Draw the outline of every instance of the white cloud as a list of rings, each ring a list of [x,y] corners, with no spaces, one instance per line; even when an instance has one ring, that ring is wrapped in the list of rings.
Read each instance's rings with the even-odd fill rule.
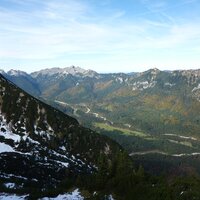
[[[29,60],[36,63],[54,63],[62,64],[70,62],[74,64],[93,65],[100,66],[101,64],[105,66],[113,65],[118,66],[124,63],[136,63],[139,67],[139,63],[144,64],[142,57],[147,57],[148,50],[151,55],[151,51],[161,51],[166,48],[179,50],[179,48],[191,48],[191,51],[195,51],[194,47],[200,44],[199,36],[200,32],[198,21],[180,23],[177,19],[166,11],[166,1],[154,1],[154,4],[147,0],[143,1],[150,11],[158,17],[150,19],[143,15],[139,17],[129,19],[125,18],[127,14],[125,10],[113,9],[110,13],[106,12],[106,14],[96,15],[94,7],[85,1],[75,0],[67,0],[69,1],[60,0],[59,2],[51,0],[44,1],[34,0],[9,0],[10,2],[21,5],[23,9],[0,8],[0,57],[4,62],[15,59],[19,62],[24,62],[24,60]],[[187,44],[196,41],[192,47]],[[152,58],[158,58],[153,56],[148,63],[153,63]],[[108,1],[104,6],[110,5]]]

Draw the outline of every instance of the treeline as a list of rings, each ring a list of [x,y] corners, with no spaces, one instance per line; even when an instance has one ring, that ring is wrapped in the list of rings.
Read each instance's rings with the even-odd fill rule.
[[[99,158],[99,165],[98,172],[92,176],[88,177],[81,176],[77,178],[77,186],[86,189],[90,191],[97,191],[97,195],[95,197],[91,197],[91,199],[104,199],[105,195],[114,194],[115,199],[120,200],[178,200],[178,199],[183,200],[200,199],[200,179],[196,177],[178,177],[171,180],[161,176],[153,176],[146,174],[142,166],[135,168],[125,152],[122,152],[117,155],[115,160],[111,163],[107,160],[103,154]]]

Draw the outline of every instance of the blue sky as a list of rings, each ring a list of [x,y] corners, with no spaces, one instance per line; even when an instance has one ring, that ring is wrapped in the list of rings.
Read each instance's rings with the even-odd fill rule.
[[[67,67],[73,65],[82,67],[86,69],[92,69],[98,72],[123,72],[142,71],[155,67],[162,70],[183,69],[195,69],[200,68],[200,0],[109,0],[4,0],[0,0],[0,68],[6,71],[10,69],[17,69],[29,72],[38,70],[43,68],[58,67]]]

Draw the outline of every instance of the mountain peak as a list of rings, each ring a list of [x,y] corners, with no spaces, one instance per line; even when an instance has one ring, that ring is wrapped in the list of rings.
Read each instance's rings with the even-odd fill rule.
[[[70,66],[72,67],[67,67],[63,69],[62,68],[62,73],[66,73],[74,75],[79,74],[87,75],[93,73],[97,73],[91,70],[86,70],[82,68],[81,69],[78,65],[77,67],[75,66]]]
[[[87,77],[85,76],[92,77],[93,77],[98,74],[94,71],[90,70],[86,70],[77,66],[78,67],[74,66],[69,66],[71,67],[59,68],[50,68],[49,70],[49,68],[35,72],[31,74],[34,77],[38,77],[36,76],[41,75],[53,76],[54,75],[63,76],[70,75],[68,74],[75,76],[82,76]]]
[[[12,69],[8,71],[7,74],[11,76],[24,76],[28,75],[26,72],[18,70],[16,70]]]
[[[0,70],[0,74],[5,74],[5,71],[1,69]]]
[[[161,71],[157,68],[152,68],[147,71],[153,73],[151,74],[156,74],[160,72]]]
[[[161,71],[157,68],[152,68],[150,69],[149,69],[145,71],[138,73],[138,76],[146,74],[156,75]]]

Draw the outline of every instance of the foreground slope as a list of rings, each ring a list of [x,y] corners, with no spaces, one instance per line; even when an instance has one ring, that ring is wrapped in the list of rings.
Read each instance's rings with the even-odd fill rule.
[[[29,192],[35,189],[43,191],[48,189],[57,187],[62,181],[67,179],[66,186],[71,184],[73,186],[73,181],[80,175],[89,175],[97,171],[99,164],[99,159],[103,154],[110,163],[117,153],[121,151],[121,147],[111,140],[96,133],[89,129],[84,128],[74,119],[34,98],[0,75],[0,170],[0,178],[1,176],[0,186],[1,190],[10,191],[20,191]]]

